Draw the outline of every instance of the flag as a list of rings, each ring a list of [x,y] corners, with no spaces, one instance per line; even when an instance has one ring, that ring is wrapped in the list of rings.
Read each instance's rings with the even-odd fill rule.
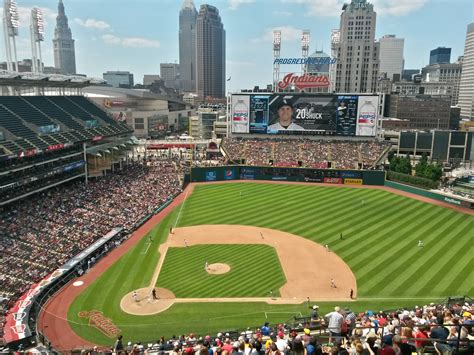
[[[229,81],[231,80],[231,77],[230,77],[226,80]]]

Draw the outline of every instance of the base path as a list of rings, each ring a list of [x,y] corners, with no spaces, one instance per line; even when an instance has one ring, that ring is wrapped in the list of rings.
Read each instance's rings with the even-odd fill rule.
[[[38,328],[51,342],[54,348],[60,350],[68,350],[87,347],[93,345],[88,341],[78,336],[71,328],[67,319],[67,313],[70,306],[76,297],[88,286],[112,265],[152,229],[158,223],[180,203],[185,200],[185,196],[189,196],[195,186],[209,183],[191,183],[187,187],[171,204],[134,232],[131,238],[123,244],[111,252],[104,258],[99,261],[87,274],[69,283],[59,292],[51,297],[41,310],[38,322]],[[208,184],[225,183],[266,183],[308,185],[319,187],[323,186],[332,187],[364,188],[384,190],[396,194],[419,200],[428,203],[439,205],[466,214],[474,215],[474,210],[469,210],[440,201],[435,200],[383,186],[332,185],[328,184],[312,183],[301,183],[266,181],[238,181],[218,182],[211,182]],[[74,287],[72,282],[79,280],[84,281],[84,285],[80,287]],[[335,297],[332,301],[338,301]]]
[[[206,244],[262,244],[272,246],[276,251],[287,281],[279,290],[281,296],[272,298],[177,298],[172,301],[181,303],[204,302],[264,302],[276,304],[297,304],[305,302],[308,296],[311,300],[339,300],[350,301],[350,290],[354,290],[354,298],[357,294],[356,278],[347,264],[338,256],[324,247],[308,239],[292,234],[272,229],[249,226],[235,225],[202,225],[174,229],[174,233],[170,235],[167,242],[161,245],[167,247],[181,247]],[[169,308],[172,293],[168,291],[168,295],[162,300],[150,301],[151,290],[155,284],[153,279],[150,287],[137,291],[140,295],[139,301],[134,300],[131,293],[124,296],[121,302],[121,307],[124,312],[136,315],[143,315],[156,314]],[[160,250],[162,258],[166,255],[167,250]],[[157,266],[158,270],[163,263],[161,259]],[[336,287],[331,287],[331,279],[333,279]],[[158,293],[164,292],[162,288],[157,288]]]

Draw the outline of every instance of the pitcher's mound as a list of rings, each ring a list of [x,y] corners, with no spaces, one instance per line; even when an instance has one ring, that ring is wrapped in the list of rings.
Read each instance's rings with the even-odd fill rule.
[[[170,290],[163,288],[155,288],[158,299],[153,299],[151,293],[151,288],[148,287],[136,290],[138,297],[134,298],[132,297],[133,291],[123,297],[120,304],[122,310],[127,313],[135,315],[147,315],[159,313],[171,307],[174,303],[175,296]]]
[[[222,263],[215,263],[213,264],[209,264],[208,267],[207,272],[210,274],[222,274],[226,273],[230,271],[230,267],[228,264]]]

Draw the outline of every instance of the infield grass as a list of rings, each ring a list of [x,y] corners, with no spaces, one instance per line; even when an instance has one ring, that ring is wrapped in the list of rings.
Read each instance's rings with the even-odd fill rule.
[[[259,297],[280,296],[279,290],[286,282],[276,251],[273,247],[265,245],[221,245],[211,244],[209,245],[199,245],[183,248],[169,248],[157,282],[157,287],[163,287],[172,291],[176,297],[182,298],[251,297]],[[227,274],[215,275],[209,274],[204,268],[206,261],[210,264],[217,263],[224,263],[230,265],[230,270]],[[256,275],[262,274],[263,269],[265,276],[265,283],[255,284],[251,287],[247,287],[245,281]]]
[[[224,224],[249,225],[276,229],[305,237],[323,245],[328,244],[352,269],[357,279],[359,301],[350,303],[352,310],[359,311],[385,309],[418,305],[456,295],[474,296],[474,262],[472,251],[474,239],[474,217],[437,206],[379,190],[298,185],[237,183],[231,184],[198,185],[183,207],[178,207],[151,232],[154,236],[152,245],[142,254],[147,247],[148,237],[143,239],[90,286],[80,294],[69,309],[68,318],[73,329],[81,336],[99,344],[110,345],[114,342],[87,324],[87,320],[76,316],[79,311],[100,310],[120,328],[126,340],[152,341],[161,336],[193,332],[201,334],[260,325],[265,321],[265,312],[291,312],[287,313],[270,313],[273,322],[285,321],[295,312],[309,313],[306,305],[269,305],[262,303],[210,303],[176,304],[165,312],[152,316],[132,316],[120,311],[120,299],[130,291],[148,285],[158,260],[158,246],[166,239],[170,226],[185,226],[209,224]],[[240,280],[242,287],[256,287],[265,282],[265,272],[255,275],[249,274]],[[322,313],[331,310],[335,303],[320,303]],[[417,247],[418,239],[424,242],[425,248]],[[182,264],[190,264],[192,260],[184,259]],[[214,287],[219,287],[222,282],[216,282]],[[166,272],[159,277],[168,277]],[[238,287],[233,296],[238,294]]]

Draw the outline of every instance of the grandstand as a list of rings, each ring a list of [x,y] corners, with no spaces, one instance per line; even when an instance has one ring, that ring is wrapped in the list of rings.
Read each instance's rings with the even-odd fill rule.
[[[307,139],[261,139],[239,138],[227,138],[223,140],[222,149],[227,159],[235,163],[254,166],[262,166],[271,165],[277,167],[303,167],[324,169],[328,168],[339,169],[372,169],[381,165],[390,149],[388,144],[374,140],[369,141],[349,140],[335,140],[321,139],[315,140]]]

